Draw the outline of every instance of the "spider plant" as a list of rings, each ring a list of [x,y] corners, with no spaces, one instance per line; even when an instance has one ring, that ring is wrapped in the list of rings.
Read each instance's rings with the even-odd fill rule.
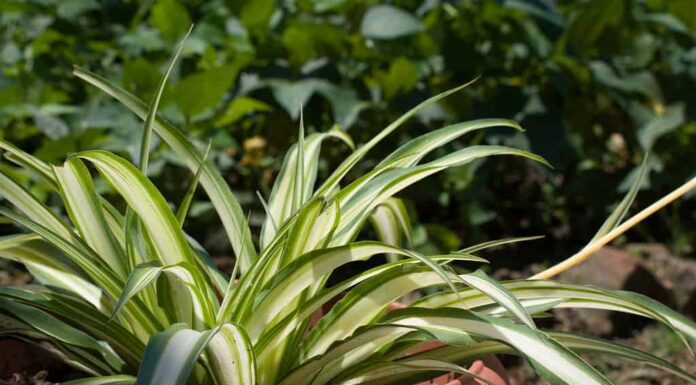
[[[74,74],[112,96],[145,121],[140,160],[137,166],[108,151],[92,150],[69,155],[63,165],[49,165],[7,142],[0,141],[8,159],[50,184],[65,205],[64,215],[55,213],[3,170],[0,174],[0,194],[13,208],[0,208],[0,214],[29,232],[0,238],[0,256],[23,263],[41,285],[33,288],[0,287],[0,334],[37,342],[89,376],[70,384],[283,384],[411,384],[446,371],[477,377],[465,367],[478,356],[499,353],[523,355],[540,375],[553,384],[611,384],[609,380],[581,358],[578,353],[600,353],[630,358],[660,367],[694,384],[696,377],[657,357],[613,342],[571,334],[544,331],[537,328],[533,318],[559,306],[607,309],[648,317],[669,326],[687,345],[696,338],[696,325],[664,305],[638,294],[539,280],[497,282],[479,269],[488,261],[473,254],[483,249],[533,238],[501,239],[440,255],[426,255],[404,248],[396,241],[410,224],[402,203],[395,197],[401,190],[436,173],[486,157],[501,155],[517,156],[545,164],[541,157],[515,148],[481,145],[468,147],[425,161],[431,151],[474,131],[503,126],[520,130],[517,122],[490,118],[455,124],[428,133],[402,145],[361,177],[342,184],[346,175],[376,146],[422,108],[464,88],[466,84],[422,102],[354,151],[319,184],[316,179],[321,145],[333,137],[353,146],[349,137],[338,129],[306,135],[300,123],[298,142],[288,151],[267,203],[265,221],[256,241],[235,195],[202,149],[156,113],[171,63],[149,105],[98,75],[78,68]],[[219,272],[204,249],[182,230],[191,198],[200,184],[219,216],[237,260],[231,276]],[[160,136],[187,165],[193,176],[187,196],[174,208],[146,176],[149,144],[153,132]],[[341,265],[385,255],[391,256],[389,261],[328,287],[327,278]],[[638,189],[637,182],[588,247],[595,247],[612,239]],[[384,309],[406,294],[426,288],[434,293],[387,314]],[[103,178],[125,204],[122,211],[95,190],[95,178]],[[377,227],[380,241],[358,240],[369,222]],[[437,339],[447,345],[419,354],[408,354],[420,345]],[[314,314],[341,295],[341,299],[314,324],[309,323]],[[465,273],[453,271],[452,263],[470,267]],[[587,250],[576,255],[575,262],[589,255]]]

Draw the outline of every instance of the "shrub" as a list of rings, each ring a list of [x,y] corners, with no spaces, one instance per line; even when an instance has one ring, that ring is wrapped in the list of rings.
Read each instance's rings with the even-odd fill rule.
[[[456,262],[474,267],[487,263],[472,253],[498,245],[523,239],[505,239],[472,246],[444,255],[425,255],[385,242],[356,240],[371,216],[386,240],[408,222],[395,194],[426,177],[480,158],[499,155],[521,156],[545,164],[541,157],[521,150],[500,146],[470,146],[430,160],[423,160],[435,149],[466,134],[495,126],[520,128],[515,122],[493,118],[448,125],[402,145],[364,175],[341,187],[344,177],[380,141],[429,104],[461,90],[464,86],[440,94],[415,107],[353,152],[315,189],[320,148],[324,140],[334,136],[352,144],[341,130],[306,135],[300,123],[299,140],[288,152],[267,204],[267,212],[256,248],[249,225],[236,198],[206,155],[176,128],[157,116],[157,107],[166,79],[164,75],[150,106],[93,73],[77,68],[75,74],[118,100],[145,121],[139,167],[108,151],[85,151],[70,155],[61,167],[47,164],[5,141],[0,142],[10,160],[34,172],[60,194],[68,219],[57,215],[3,171],[0,175],[0,193],[15,209],[0,208],[1,214],[30,231],[1,239],[0,256],[23,262],[43,286],[35,290],[0,287],[0,316],[3,334],[40,341],[71,365],[93,376],[71,384],[128,384],[136,381],[140,384],[306,384],[349,383],[408,384],[441,371],[467,373],[466,364],[481,354],[511,353],[524,355],[540,375],[553,384],[611,384],[576,353],[605,353],[646,361],[696,384],[695,377],[654,356],[604,340],[538,330],[532,318],[556,307],[591,307],[644,315],[668,326],[685,342],[696,337],[696,325],[660,303],[636,294],[536,280],[497,282],[480,270],[458,274],[449,266]],[[199,182],[217,212],[238,258],[232,275],[226,277],[212,263],[205,251],[181,229],[191,197]],[[176,213],[147,176],[149,142],[153,130],[177,153],[196,177]],[[395,257],[390,261],[329,286],[327,280],[340,266],[385,254]],[[605,244],[636,193],[640,180],[598,233]],[[87,165],[91,165],[126,204],[122,211],[98,192]],[[409,293],[424,288],[440,289],[400,310],[384,314],[388,305]],[[341,293],[346,293],[315,325],[309,326],[312,315]],[[435,339],[448,346],[408,356],[414,347]]]
[[[186,24],[195,19],[197,27],[161,103],[172,122],[199,137],[215,138],[210,156],[233,184],[243,206],[261,210],[253,191],[270,189],[268,175],[276,175],[295,128],[300,105],[306,106],[307,127],[324,127],[337,122],[350,129],[356,142],[363,142],[417,102],[483,73],[485,78],[466,91],[421,112],[400,132],[384,140],[386,150],[440,124],[485,117],[513,118],[529,129],[527,134],[493,129],[465,141],[518,146],[541,155],[553,163],[557,173],[521,162],[487,163],[483,183],[469,184],[473,166],[450,170],[402,196],[415,201],[431,244],[438,246],[447,228],[457,229],[446,236],[458,242],[457,232],[466,231],[467,243],[496,237],[502,227],[508,235],[523,232],[542,233],[559,238],[568,249],[583,245],[585,235],[602,222],[608,208],[622,193],[646,151],[652,154],[639,203],[655,200],[696,169],[696,111],[691,94],[696,84],[693,48],[696,24],[690,13],[691,0],[452,1],[448,2],[389,1],[390,7],[374,1],[308,1],[216,0],[204,1],[176,0],[83,2],[11,0],[0,3],[0,135],[45,161],[60,163],[66,153],[89,148],[107,149],[136,160],[139,134],[136,119],[83,83],[66,81],[72,63],[94,70],[147,101],[156,89],[159,70],[166,62],[175,40],[186,32]],[[630,240],[668,242],[678,255],[691,255],[696,200],[685,201],[676,215],[662,215],[631,235]],[[153,162],[148,174],[166,196],[177,197],[186,190],[183,175],[167,146],[153,142]],[[213,214],[204,202],[193,206],[188,229],[212,252],[229,252],[213,248],[219,233],[199,231]],[[245,157],[244,141],[261,136],[267,140],[254,157]],[[328,157],[345,155],[341,146],[323,152]],[[565,252],[559,251],[543,258],[559,258]],[[397,24],[405,28],[376,29]],[[523,209],[527,219],[515,220]],[[492,177],[504,171],[506,178]]]

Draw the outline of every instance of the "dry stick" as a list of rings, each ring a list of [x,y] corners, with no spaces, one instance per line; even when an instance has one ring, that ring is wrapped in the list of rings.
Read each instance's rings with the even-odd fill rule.
[[[577,253],[565,260],[529,278],[530,279],[548,279],[583,262],[602,247],[609,243],[628,230],[648,217],[696,187],[696,176],[683,185],[641,211],[594,242],[589,244]]]

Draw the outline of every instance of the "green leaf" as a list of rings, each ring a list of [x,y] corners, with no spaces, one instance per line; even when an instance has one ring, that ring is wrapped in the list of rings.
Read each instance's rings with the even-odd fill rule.
[[[94,150],[80,153],[76,155],[93,163],[106,180],[118,191],[141,220],[152,242],[157,259],[164,265],[171,266],[185,263],[187,267],[180,267],[185,271],[180,283],[173,282],[169,293],[164,297],[170,297],[169,310],[180,317],[185,317],[180,321],[190,321],[195,327],[211,326],[213,323],[217,302],[211,286],[204,284],[192,284],[196,281],[201,281],[201,272],[196,261],[196,257],[190,247],[175,217],[165,199],[151,182],[129,162],[111,153]],[[178,296],[192,299],[191,305],[193,313],[188,313],[183,304],[175,304]]]
[[[657,115],[641,126],[638,130],[638,140],[643,150],[648,151],[652,150],[656,141],[663,136],[684,125],[686,121],[685,109],[685,105],[681,103],[676,103],[668,106],[666,113],[663,115]]]
[[[414,166],[432,151],[470,132],[491,127],[511,127],[519,130],[523,130],[515,121],[503,119],[481,119],[467,122],[463,122],[450,125],[417,137],[398,148],[381,161],[376,167],[337,193],[340,200],[345,201],[365,186],[369,185],[372,180],[383,173],[393,168],[402,168]],[[427,107],[430,101],[426,101],[423,108]]]
[[[409,216],[406,208],[402,200],[397,198],[392,197],[376,207],[370,218],[371,222],[379,240],[387,244],[395,246],[401,246],[402,234],[408,246],[412,246],[411,234],[412,230]],[[393,255],[387,255],[390,260],[397,257]]]
[[[638,174],[626,195],[623,199],[612,212],[589,243],[590,244],[608,233],[620,224],[628,211],[642,185],[647,168],[647,164],[648,156],[646,156],[639,170]]]
[[[124,250],[120,246],[108,227],[99,198],[95,191],[89,171],[78,158],[71,158],[66,161],[62,167],[53,167],[53,171],[70,218],[76,227],[81,237],[117,274],[122,279],[126,277],[127,261]]]
[[[372,209],[403,189],[429,176],[448,168],[461,166],[480,158],[498,155],[510,155],[526,157],[546,165],[549,165],[545,160],[537,155],[524,151],[502,146],[482,146],[467,147],[425,164],[406,168],[390,169],[376,177],[368,184],[361,180],[361,188],[350,197],[340,196],[341,212],[345,213],[341,218],[341,222],[333,240],[334,245],[350,241],[355,238]]]
[[[586,48],[591,46],[602,34],[608,27],[619,25],[624,18],[625,8],[625,0],[593,0],[585,4],[578,16],[572,22],[567,30],[570,42],[575,46],[581,48]]]
[[[158,301],[167,311],[169,317],[177,321],[186,323],[198,329],[204,328],[214,324],[214,317],[218,309],[218,303],[212,288],[192,263],[182,262],[175,265],[167,266],[162,270],[167,274],[164,278],[158,281]]]
[[[132,385],[136,383],[136,378],[132,376],[126,375],[115,375],[113,376],[108,376],[85,378],[63,382],[60,384],[65,385]]]
[[[489,241],[467,247],[458,251],[458,253],[474,253],[486,249],[501,246],[506,244],[536,240],[544,238],[544,236],[530,236],[528,237],[516,237],[508,238],[497,240]]]
[[[291,118],[297,119],[303,106],[307,104],[312,95],[321,90],[326,88],[330,88],[330,83],[324,80],[310,78],[308,79],[302,79],[295,81],[279,80],[273,79],[266,82],[270,87],[276,100],[286,111]]]
[[[8,218],[12,221],[27,228],[40,236],[52,245],[64,253],[77,265],[82,269],[110,295],[113,296],[117,291],[118,279],[113,273],[94,252],[82,243],[80,239],[75,236],[68,234],[68,238],[64,238],[58,234],[29,218],[11,211],[4,208],[0,208],[0,214]]]
[[[178,38],[185,33],[191,24],[191,19],[187,10],[183,5],[176,0],[157,0],[151,11],[150,18],[150,23],[159,30],[161,35],[167,39],[174,40]]]
[[[244,272],[256,258],[256,254],[244,215],[238,202],[227,184],[218,171],[211,165],[205,162],[205,168],[200,181],[221,219],[233,248],[239,259],[241,266],[240,270]],[[162,119],[156,117],[154,129],[174,150],[186,163],[190,170],[194,173],[201,164],[202,154],[190,142],[181,131]],[[147,109],[144,103],[129,93],[112,84],[102,77],[79,68],[75,68],[74,74],[79,77],[102,90],[118,100],[142,119],[147,116]]]
[[[679,336],[683,339],[683,335],[688,336],[692,341],[696,341],[696,324],[677,312],[658,302],[646,297],[621,291],[608,290],[595,287],[563,284],[551,281],[541,281],[526,280],[506,282],[502,284],[520,300],[539,298],[562,298],[566,301],[558,305],[565,307],[586,307],[631,313],[656,320],[677,331]],[[450,293],[438,293],[418,300],[412,305],[422,307],[459,307],[467,309],[474,309],[491,304],[493,300],[482,294],[476,293],[471,289],[461,290],[457,295]]]
[[[40,235],[48,242],[63,252],[84,270],[104,291],[110,299],[116,299],[120,294],[121,281],[114,274],[80,239],[74,236],[66,239],[28,218],[0,207],[0,215],[4,215],[14,222],[27,228],[33,232]],[[133,306],[128,306],[126,310],[132,323],[132,327],[139,331],[143,330],[150,332],[157,329],[159,325],[142,303],[135,300]]]
[[[145,350],[140,368],[138,372],[137,381],[138,385],[182,385],[186,384],[197,360],[213,336],[217,333],[218,329],[201,332],[190,329],[184,324],[179,323],[171,326],[166,330],[152,336]]]
[[[313,385],[319,385],[326,382],[341,371],[342,367],[350,367],[372,353],[387,345],[400,336],[413,330],[409,328],[390,325],[377,325],[368,328],[364,328],[348,339],[337,343],[327,352],[295,368],[277,383],[281,385],[292,385],[307,382]],[[262,381],[267,373],[259,370],[259,377]],[[336,362],[342,359],[344,362]]]
[[[341,140],[351,146],[352,142],[346,134],[339,130],[333,129],[325,133],[308,135],[304,142],[303,151],[298,151],[298,144],[293,145],[287,153],[272,189],[268,204],[268,211],[262,229],[260,243],[263,251],[277,233],[277,227],[281,227],[294,214],[293,207],[293,199],[287,199],[299,195],[302,204],[311,198],[318,171],[319,157],[323,140],[333,137]],[[299,168],[303,169],[305,178],[304,182],[298,186],[296,179]],[[301,154],[305,162],[302,168],[298,160]],[[295,191],[302,186],[300,192]]]
[[[50,183],[54,183],[54,177],[49,164],[20,149],[4,139],[0,139],[0,149],[6,151],[6,156],[11,155],[8,159],[37,173]]]
[[[241,67],[239,64],[230,64],[224,66],[189,75],[180,81],[176,87],[175,94],[179,108],[186,116],[191,117],[203,112],[208,109],[215,107],[220,103],[224,95],[230,90],[235,79]]]
[[[207,162],[211,147],[212,143],[212,139],[209,143],[205,153],[204,154],[201,164],[198,168],[190,185],[186,192],[178,209],[176,216],[180,226],[183,226],[188,211],[202,174],[204,169],[204,164]]]
[[[320,187],[315,192],[315,196],[319,196],[326,195],[336,187],[347,173],[375,146],[383,139],[420,111],[427,107],[448,96],[460,91],[478,79],[476,78],[470,82],[441,93],[430,98],[422,102],[404,114],[381,131],[361,147],[356,150],[337,167]]]
[[[528,312],[511,292],[495,280],[490,277],[481,270],[478,270],[473,273],[460,275],[461,280],[471,287],[475,288],[488,296],[513,314],[520,320],[532,329],[536,329],[534,322]]]
[[[157,251],[159,260],[165,265],[172,265],[182,262],[195,262],[192,252],[167,202],[151,181],[126,160],[106,151],[95,150],[80,152],[77,156],[90,162],[98,169],[103,176],[123,197],[131,208],[136,212],[147,229]]]
[[[419,68],[411,61],[404,57],[397,57],[390,65],[389,70],[383,73],[378,71],[376,78],[382,86],[383,96],[386,100],[390,100],[399,94],[406,93],[412,90],[417,84],[420,78]]]
[[[567,333],[551,332],[550,336],[571,349],[579,353],[607,354],[608,355],[628,358],[636,361],[645,363],[673,374],[687,381],[692,384],[696,384],[696,376],[690,374],[670,363],[649,353],[643,352],[632,347],[606,340]]]
[[[126,302],[151,283],[158,278],[163,269],[162,265],[157,261],[150,261],[139,265],[130,273],[126,282],[123,292],[116,305],[113,309],[110,318],[114,318]]]
[[[231,323],[226,323],[221,326],[218,333],[210,340],[207,349],[209,365],[213,368],[214,372],[220,374],[217,378],[221,385],[256,385],[256,367],[253,346],[250,341],[244,330]]]
[[[463,367],[448,361],[435,359],[407,359],[394,362],[375,362],[360,370],[337,380],[344,385],[357,385],[382,384],[385,380],[388,381],[395,375],[403,375],[406,373],[429,371],[430,372],[435,371],[443,374],[448,373],[456,373],[479,381],[479,382],[491,384],[486,378],[470,371]]]
[[[139,167],[143,174],[147,175],[151,139],[154,121],[157,115],[159,104],[169,76],[183,48],[185,42],[192,30],[192,25],[179,43],[178,47],[170,61],[164,74],[161,78],[151,102],[149,111],[144,123],[143,133],[140,146]],[[174,0],[160,0],[151,13],[154,18],[158,8],[164,4],[176,4]]]
[[[305,339],[302,351],[301,358],[305,359],[324,354],[334,341],[346,338],[360,327],[376,321],[382,314],[388,305],[405,295],[415,290],[444,284],[442,277],[428,268],[423,267],[405,265],[397,269],[392,269],[369,279],[349,291],[318,323]],[[456,275],[452,274],[450,279],[456,280]]]
[[[377,5],[367,10],[361,23],[360,30],[361,34],[367,38],[383,40],[387,40],[409,35],[422,31],[424,27],[416,17],[409,13],[399,8],[389,5]]]
[[[324,12],[330,10],[335,9],[341,6],[346,3],[346,0],[311,0],[311,3],[315,12]]]
[[[191,26],[179,43],[177,50],[171,59],[164,74],[161,78],[152,99],[143,130],[142,138],[140,139],[139,168],[144,175],[147,175],[148,168],[150,157],[150,142],[152,138],[152,131],[160,101],[165,86],[175,64],[193,27]],[[130,207],[126,208],[125,232],[126,238],[124,242],[126,246],[126,253],[128,257],[128,263],[129,267],[133,267],[140,259],[135,255],[136,251],[136,245],[140,231],[140,226],[133,214]]]
[[[494,127],[509,127],[522,132],[522,129],[518,123],[512,120],[502,119],[478,119],[449,125],[412,139],[408,142],[401,146],[380,162],[378,167],[389,164],[398,165],[404,167],[415,165],[432,151],[443,146],[448,143],[459,138],[464,135],[479,130]],[[391,162],[396,160],[399,161],[395,164]]]
[[[696,31],[696,5],[692,1],[688,0],[670,0],[668,3],[668,8],[670,12],[680,19],[690,27],[692,31]]]
[[[314,199],[309,202],[301,209],[292,225],[279,267],[283,267],[301,255],[312,250],[321,248],[325,245],[326,239],[330,237],[337,224],[338,218],[338,212],[337,207],[331,207],[335,210],[324,210],[325,202],[323,198],[319,197]],[[322,213],[329,213],[330,218],[326,221],[320,221],[320,217]]]
[[[44,285],[60,288],[73,293],[83,298],[98,309],[103,309],[103,294],[101,289],[93,284],[76,264],[67,258],[55,248],[42,240],[36,235],[26,234],[0,237],[0,258],[11,260],[25,265],[36,279]]]
[[[497,340],[509,344],[528,358],[540,376],[553,384],[575,384],[579,385],[596,384],[611,385],[609,380],[568,349],[541,332],[511,323],[507,320],[488,317],[461,309],[428,309],[409,308],[401,310],[397,310],[387,315],[382,321],[398,325],[408,326],[412,325],[426,329],[431,326],[459,329],[484,338]]]
[[[310,299],[304,302],[298,312],[289,314],[279,321],[272,327],[266,329],[256,345],[256,349],[260,356],[259,365],[267,364],[266,355],[277,350],[276,346],[299,324],[311,316],[324,305],[352,287],[375,277],[375,281],[381,282],[389,278],[389,272],[410,265],[422,264],[421,260],[413,259],[404,259],[388,263],[366,271],[323,290],[319,292]],[[428,256],[430,260],[438,262],[447,262],[452,260],[485,263],[486,260],[471,255],[447,255],[445,256]]]
[[[602,339],[581,336],[573,334],[557,332],[549,332],[548,335],[552,338],[578,354],[605,354],[615,357],[622,357],[645,363],[673,374],[691,383],[696,383],[694,376],[685,372],[679,368],[655,356],[621,344]],[[464,348],[456,346],[445,346],[416,354],[406,359],[437,359],[450,361],[461,364],[466,364],[478,358],[492,354],[520,354],[504,343],[493,341],[484,341]],[[395,385],[432,378],[432,373],[427,373],[423,376],[415,377],[408,372],[395,373],[387,380],[380,382],[381,385]]]
[[[642,95],[654,102],[660,102],[664,99],[660,85],[654,75],[648,71],[643,71],[625,74],[618,73],[608,64],[602,61],[592,61],[589,65],[592,74],[600,84],[615,90],[627,93],[637,93]]]
[[[228,0],[227,3],[232,10],[233,14],[238,15],[242,23],[246,28],[254,33],[263,34],[267,31],[271,17],[276,8],[276,0],[242,0],[238,1],[234,0]]]
[[[264,293],[257,299],[251,319],[243,324],[254,342],[265,326],[283,310],[283,304],[289,303],[305,289],[309,287],[317,280],[333,271],[338,267],[353,261],[364,260],[378,254],[391,253],[406,255],[411,255],[402,249],[376,242],[360,242],[339,247],[317,250],[305,254],[277,273],[266,287]]]
[[[300,120],[297,147],[298,152],[294,176],[294,184],[293,195],[288,198],[292,199],[291,212],[293,213],[297,212],[304,203],[305,199],[304,187],[305,185],[305,174],[306,176],[305,167],[305,137],[303,115],[302,109],[300,111]]]
[[[17,183],[6,174],[0,170],[0,195],[11,203],[22,213],[32,220],[41,224],[64,238],[73,236],[71,230],[52,212],[42,203],[39,201],[24,188]]]
[[[241,96],[233,99],[219,118],[214,123],[221,126],[236,122],[248,114],[256,112],[267,112],[272,110],[271,106],[261,101],[245,96]]]
[[[79,329],[99,340],[104,341],[127,363],[128,367],[133,369],[137,368],[141,356],[145,345],[133,334],[118,323],[109,324],[107,315],[101,312],[92,305],[66,293],[56,292],[46,289],[41,289],[30,291],[9,287],[0,287],[0,297],[24,305],[43,311],[60,319],[62,323]],[[147,339],[152,331],[147,330],[147,335],[143,338]],[[159,324],[155,328],[162,328]],[[103,327],[108,323],[109,327]]]
[[[92,350],[99,353],[103,360],[116,370],[120,370],[124,364],[123,360],[114,353],[113,351],[91,336],[76,328],[70,327],[60,320],[41,310],[22,304],[0,298],[0,303],[2,310],[16,317],[23,322],[29,325],[38,332],[64,344],[71,345]]]

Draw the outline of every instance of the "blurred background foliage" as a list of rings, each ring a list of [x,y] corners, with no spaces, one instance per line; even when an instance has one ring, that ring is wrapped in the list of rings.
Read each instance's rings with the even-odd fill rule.
[[[520,247],[527,252],[506,261],[522,264],[560,256],[585,243],[626,188],[644,156],[649,152],[649,172],[636,206],[644,206],[694,175],[696,168],[696,0],[396,0],[388,2],[368,0],[164,0],[145,1],[105,0],[3,0],[0,7],[0,133],[6,139],[50,162],[61,162],[67,153],[95,147],[110,149],[130,158],[137,156],[142,122],[115,102],[70,75],[74,64],[106,76],[145,100],[149,100],[178,39],[196,23],[162,101],[161,114],[201,141],[202,148],[212,139],[212,158],[221,167],[245,208],[251,211],[251,225],[259,225],[262,210],[255,191],[267,196],[285,150],[295,141],[301,108],[308,131],[327,130],[337,123],[360,144],[415,104],[436,93],[480,77],[471,87],[418,115],[372,153],[375,161],[414,135],[457,121],[490,117],[518,119],[528,131],[494,130],[453,144],[500,143],[529,149],[546,157],[555,167],[549,170],[515,159],[497,159],[454,170],[403,194],[420,224],[414,228],[414,242],[423,250],[452,249],[479,241],[516,235],[547,235],[546,240]],[[692,241],[696,231],[696,205],[692,197],[673,206],[632,233],[632,241],[667,241],[679,254],[693,254]],[[154,140],[151,176],[173,201],[181,198],[191,178],[165,146]],[[212,212],[201,196],[186,227],[217,253],[227,253]],[[330,143],[325,149],[324,173],[350,150],[340,143]],[[32,190],[49,198],[46,187],[35,183]],[[361,169],[375,164],[366,160]]]

